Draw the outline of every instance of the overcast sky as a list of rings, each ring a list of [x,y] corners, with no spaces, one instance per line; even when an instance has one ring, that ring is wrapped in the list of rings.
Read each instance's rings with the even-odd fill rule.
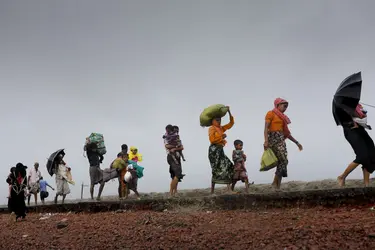
[[[291,132],[303,145],[305,150],[300,153],[294,144],[288,142],[289,158],[289,181],[336,178],[355,155],[343,136],[342,128],[336,126],[331,113],[332,96],[342,80],[352,73],[362,71],[363,81],[362,101],[374,104],[375,58],[374,14],[375,1],[301,1],[104,1],[0,1],[0,98],[2,167],[0,173],[4,180],[0,195],[0,203],[6,203],[7,189],[5,180],[10,168],[20,161],[31,168],[35,161],[40,161],[42,174],[51,185],[55,186],[54,177],[48,176],[45,165],[47,157],[56,149],[66,148],[66,162],[72,166],[72,173],[77,185],[71,186],[72,194],[67,198],[79,198],[81,182],[89,183],[89,163],[82,155],[85,138],[92,132],[103,132],[108,151],[102,168],[107,168],[119,151],[122,143],[137,146],[144,157],[145,176],[139,182],[139,192],[168,191],[170,179],[162,137],[165,126],[170,123],[179,125],[187,161],[183,166],[186,177],[179,187],[183,189],[194,188],[205,188],[210,185],[211,171],[207,155],[209,143],[207,128],[199,127],[199,114],[208,105],[219,103],[230,105],[236,122],[235,126],[228,132],[228,144],[225,150],[230,155],[235,139],[243,139],[245,152],[248,156],[247,167],[251,181],[258,183],[268,183],[272,181],[274,171],[259,173],[260,159],[262,154],[264,115],[272,108],[275,97],[283,97],[291,102],[287,113],[292,121]],[[117,193],[117,181],[106,184],[104,195]],[[375,109],[369,109],[369,124],[375,125]],[[357,169],[350,177],[362,178],[361,170]]]

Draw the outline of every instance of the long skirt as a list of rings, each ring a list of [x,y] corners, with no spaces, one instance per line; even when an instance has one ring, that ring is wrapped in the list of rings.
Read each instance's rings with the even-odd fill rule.
[[[223,148],[223,146],[219,145],[211,144],[209,148],[208,155],[208,156],[212,170],[212,182],[218,184],[231,184],[234,172],[234,168],[233,164],[230,160],[225,154]]]
[[[99,166],[90,166],[89,170],[90,182],[91,185],[95,185],[101,182],[102,182],[103,178],[103,170],[99,168],[101,167]]]
[[[269,146],[272,150],[278,159],[278,166],[277,164],[275,175],[281,177],[286,177],[288,176],[287,172],[288,158],[288,154],[283,132],[281,131],[272,131],[268,133]]]
[[[67,180],[59,178],[54,179],[56,180],[56,195],[66,195],[70,193],[70,190],[69,185],[67,181]]]
[[[15,213],[17,217],[23,217],[23,219],[26,215],[26,211],[25,196],[24,190],[23,190],[18,193],[16,192],[12,189],[11,193],[11,197],[9,200],[9,206],[11,209],[11,211]]]
[[[347,126],[343,126],[344,134],[346,139],[352,147],[356,155],[354,162],[362,165],[362,167],[368,171],[369,173],[373,173],[375,169],[375,146],[373,141],[364,128],[360,127],[351,129],[351,128]]]

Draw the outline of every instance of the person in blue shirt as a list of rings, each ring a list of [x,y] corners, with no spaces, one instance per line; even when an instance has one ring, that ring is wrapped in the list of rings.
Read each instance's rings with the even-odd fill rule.
[[[52,190],[56,190],[48,184],[43,178],[44,177],[40,177],[39,183],[40,187],[40,197],[43,205],[44,203],[44,199],[48,197],[49,194],[47,190],[47,186],[51,188]]]

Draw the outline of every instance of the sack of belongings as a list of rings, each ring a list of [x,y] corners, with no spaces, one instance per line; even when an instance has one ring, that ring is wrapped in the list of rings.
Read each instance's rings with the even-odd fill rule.
[[[203,111],[200,116],[200,125],[203,127],[207,127],[211,126],[211,123],[214,118],[221,118],[225,116],[228,111],[228,107],[222,104],[214,104],[216,105],[212,105],[203,110]]]
[[[96,147],[91,150],[95,151],[101,155],[105,155],[107,151],[106,152],[106,147],[104,141],[104,137],[102,134],[98,133],[91,133],[89,137],[86,138],[86,140],[84,149],[86,152],[87,145],[92,144],[92,143],[96,144]]]

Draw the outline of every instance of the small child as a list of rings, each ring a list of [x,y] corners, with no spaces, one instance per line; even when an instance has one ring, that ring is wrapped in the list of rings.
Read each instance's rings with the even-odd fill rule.
[[[182,142],[179,135],[179,127],[175,125],[176,126],[173,126],[174,133],[176,134],[176,147],[180,147],[182,146]],[[184,156],[182,152],[182,150],[180,150],[175,152],[178,152],[176,153],[180,155],[183,161],[186,161]]]
[[[180,138],[178,132],[179,134],[179,130],[178,126],[172,126],[170,125],[166,127],[166,132],[163,136],[163,138],[165,141],[165,143],[173,146],[178,147],[182,146]],[[176,154],[177,155],[171,154],[173,159],[177,165],[179,163],[177,159],[176,156],[181,156],[184,162],[185,160],[184,156],[182,150],[176,151],[175,150]]]
[[[358,104],[357,108],[356,109],[357,115],[360,117],[354,117],[353,120],[354,122],[363,127],[366,129],[372,130],[371,126],[367,124],[367,110],[365,110],[361,104]]]
[[[248,190],[249,184],[247,172],[245,166],[246,156],[243,151],[243,142],[240,140],[236,140],[235,139],[234,144],[235,149],[233,151],[232,157],[234,164],[234,173],[232,185],[232,191],[234,191],[234,188],[237,182],[240,181],[245,182],[245,190],[248,194]]]

